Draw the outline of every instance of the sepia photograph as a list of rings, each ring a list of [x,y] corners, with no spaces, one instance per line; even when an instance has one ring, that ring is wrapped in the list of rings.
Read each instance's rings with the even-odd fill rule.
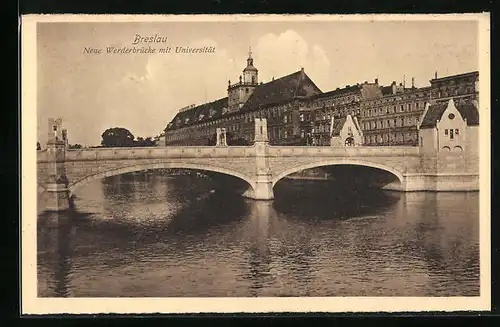
[[[24,313],[338,312],[484,310],[490,307],[489,14],[439,15],[243,15],[117,16],[49,15],[23,17],[22,25],[23,104],[21,109],[23,158],[22,273]]]

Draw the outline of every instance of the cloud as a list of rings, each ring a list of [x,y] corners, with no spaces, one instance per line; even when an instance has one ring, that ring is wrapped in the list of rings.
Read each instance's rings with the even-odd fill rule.
[[[237,81],[246,65],[247,49],[241,49],[240,54],[231,54],[214,40],[209,37],[178,45],[193,47],[215,47],[216,52],[212,54],[187,54],[175,53],[175,47],[170,54],[153,54],[139,66],[134,61],[134,67],[123,69],[114,77],[101,76],[100,85],[96,94],[88,94],[93,101],[92,110],[98,113],[99,118],[88,122],[88,126],[71,127],[76,142],[87,144],[98,144],[103,130],[112,127],[123,127],[128,129],[136,136],[157,136],[180,108],[193,104],[197,105],[227,96],[228,79],[233,83]],[[304,67],[307,73],[320,88],[322,83],[328,80],[330,64],[326,52],[318,45],[310,45],[296,31],[288,30],[280,34],[265,34],[259,38],[253,50],[254,64],[259,69],[260,81],[267,82],[273,77],[277,78],[297,71]],[[111,61],[109,65],[118,65]],[[80,122],[81,126],[85,124],[84,120]]]
[[[317,44],[311,45],[299,34],[292,30],[288,30],[280,34],[274,34],[270,33],[263,36],[259,39],[255,51],[257,64],[259,67],[261,80],[267,81],[273,77],[277,78],[286,75],[304,68],[309,77],[319,86],[327,84],[330,73],[330,62],[323,48]]]
[[[118,126],[127,128],[136,136],[151,136],[158,135],[180,108],[192,104],[199,104],[226,96],[227,78],[228,74],[236,75],[236,71],[231,71],[233,61],[228,55],[227,51],[219,47],[215,41],[210,39],[199,39],[181,46],[198,47],[214,47],[218,50],[213,54],[183,54],[179,53],[157,54],[150,56],[141,70],[134,73],[124,72],[118,82],[110,81],[104,85],[99,94],[99,103],[102,107],[99,128],[103,130],[110,127]]]

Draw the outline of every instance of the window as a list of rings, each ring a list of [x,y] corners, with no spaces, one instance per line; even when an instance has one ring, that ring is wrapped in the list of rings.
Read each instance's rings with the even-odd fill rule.
[[[444,132],[444,133],[447,137],[448,133],[448,129],[445,129]]]
[[[453,139],[454,137],[454,130],[452,129],[450,129],[450,139]]]
[[[459,129],[455,129],[455,134],[458,135],[459,135]]]
[[[300,114],[299,118],[300,116],[300,121],[303,122],[304,120],[304,114]]]

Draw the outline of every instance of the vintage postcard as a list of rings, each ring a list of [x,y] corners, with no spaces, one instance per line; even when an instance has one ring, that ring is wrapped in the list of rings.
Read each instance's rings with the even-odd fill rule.
[[[490,32],[489,13],[441,15],[202,15],[161,16],[37,15],[21,17],[22,67],[22,314],[92,313],[389,312],[490,310]]]

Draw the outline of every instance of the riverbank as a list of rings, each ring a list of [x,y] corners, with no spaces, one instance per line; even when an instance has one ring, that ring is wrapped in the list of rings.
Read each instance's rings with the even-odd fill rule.
[[[285,176],[284,179],[297,180],[332,180],[334,179],[322,176],[310,176],[292,175],[288,175],[290,176]]]

